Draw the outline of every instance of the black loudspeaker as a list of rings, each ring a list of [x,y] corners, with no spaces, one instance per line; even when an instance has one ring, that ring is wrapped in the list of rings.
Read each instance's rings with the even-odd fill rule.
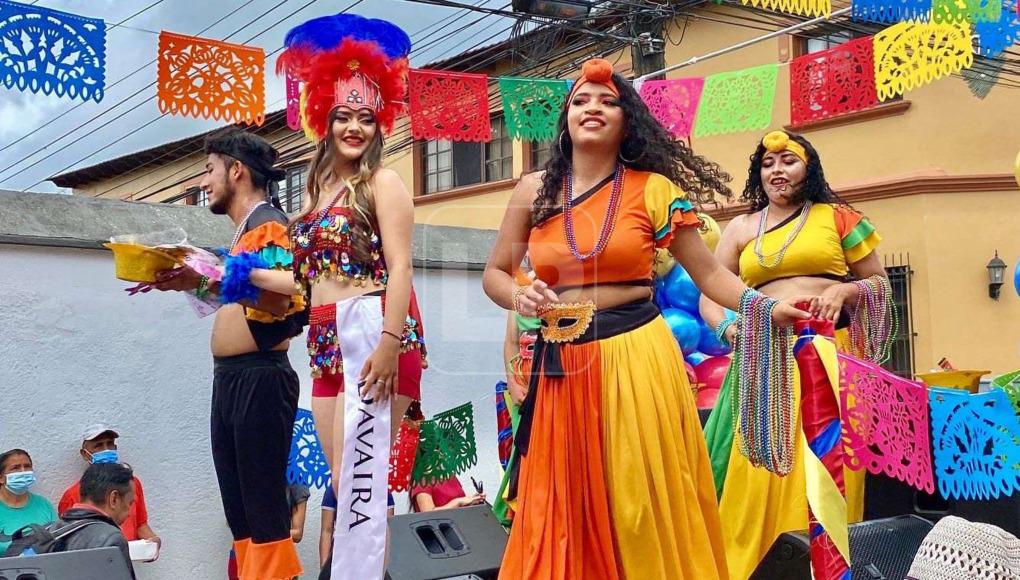
[[[933,526],[931,522],[917,516],[908,515],[853,524],[849,528],[852,574],[853,579],[876,580],[900,580],[905,577],[921,543]],[[752,575],[752,580],[811,580],[808,534],[804,531],[784,533],[774,543]]]
[[[19,557],[0,558],[0,580],[132,580],[132,575],[122,552],[116,546],[103,548]]]
[[[1015,493],[1013,496],[990,500],[957,500],[952,510],[952,514],[970,521],[995,525],[1016,536],[1020,537],[1020,493]]]
[[[867,521],[903,515],[917,515],[934,522],[954,512],[954,501],[944,499],[936,493],[932,494],[918,490],[907,484],[885,476],[867,473],[865,483],[864,520]]]
[[[495,518],[490,505],[482,504],[477,506],[395,516],[389,519],[390,539],[390,558],[386,578],[393,580],[435,580],[470,574],[486,579],[497,577],[508,538],[507,532]]]

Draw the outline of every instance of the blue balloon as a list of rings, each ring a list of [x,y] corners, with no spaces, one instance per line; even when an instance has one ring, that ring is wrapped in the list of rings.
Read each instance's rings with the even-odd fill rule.
[[[693,352],[685,356],[685,360],[693,366],[696,366],[702,362],[710,357],[704,353],[700,352]]]
[[[682,351],[685,355],[696,352],[700,336],[699,322],[689,313],[679,309],[673,308],[667,308],[662,311],[662,314],[670,328]]]
[[[710,327],[702,321],[700,325],[700,337],[698,345],[698,350],[703,353],[710,356],[720,356],[728,354],[732,350],[730,346],[718,340],[715,335],[714,329]]]
[[[665,293],[665,278],[657,278],[655,282],[653,299],[660,310],[670,307],[668,299]]]
[[[690,276],[682,266],[676,265],[664,278],[664,293],[669,302],[670,306],[693,313],[697,313],[701,293]]]
[[[1019,297],[1020,295],[1020,262],[1019,260],[1015,268],[1014,277],[1014,287]]]

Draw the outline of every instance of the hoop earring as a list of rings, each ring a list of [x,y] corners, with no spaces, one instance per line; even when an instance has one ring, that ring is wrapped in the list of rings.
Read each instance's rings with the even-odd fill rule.
[[[565,131],[561,131],[557,139],[557,146],[560,152],[561,156],[565,157],[565,153],[564,148],[562,144],[562,138],[565,134]]]
[[[623,157],[622,152],[622,148],[618,154],[618,159],[621,163],[628,164],[632,164],[639,160],[643,156],[643,152],[633,159],[629,160]]]

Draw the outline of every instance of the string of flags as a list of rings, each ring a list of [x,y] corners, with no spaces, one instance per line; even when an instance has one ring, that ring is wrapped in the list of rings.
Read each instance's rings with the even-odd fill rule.
[[[898,377],[876,365],[839,354],[842,405],[847,411],[843,426],[843,438],[849,467],[856,469],[866,468],[870,473],[892,477],[927,493],[937,491],[943,498],[988,500],[1020,493],[1020,370],[995,379],[989,391],[975,394],[959,389],[932,387]]]
[[[473,402],[468,402],[421,421],[403,420],[396,439],[391,447],[388,486],[390,492],[408,491],[414,485],[431,485],[461,474],[477,464],[477,447],[475,437]],[[299,407],[296,414],[286,475],[288,483],[320,488],[330,484],[332,474],[316,430],[311,411]]]
[[[796,125],[869,108],[948,75],[970,68],[976,54],[995,58],[1020,39],[1020,3],[1016,0],[853,0],[851,14],[855,20],[891,25],[873,36],[856,39],[825,51],[801,56],[790,63],[791,121]],[[491,141],[489,89],[496,80],[507,129],[512,138],[542,142],[555,138],[557,119],[570,85],[563,79],[492,77],[482,74],[414,69],[409,74],[409,114],[413,138],[477,142]],[[0,84],[8,88],[99,102],[104,96],[106,61],[106,25],[103,20],[8,0],[0,0]],[[262,125],[265,117],[265,51],[261,48],[163,31],[158,39],[157,106],[162,113]],[[765,129],[771,124],[779,64],[770,64],[723,72],[704,77],[642,82],[639,92],[658,120],[678,139]],[[741,0],[747,4],[809,17],[831,14],[831,0]],[[289,76],[285,82],[288,127],[299,128],[300,84]],[[968,81],[975,96],[985,96],[995,78],[968,76]]]

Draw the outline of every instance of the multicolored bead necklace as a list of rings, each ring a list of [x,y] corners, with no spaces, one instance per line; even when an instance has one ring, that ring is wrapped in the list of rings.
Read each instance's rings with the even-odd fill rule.
[[[575,258],[580,261],[586,261],[600,254],[605,248],[612,235],[620,205],[626,170],[624,166],[618,164],[614,171],[612,188],[606,215],[597,242],[591,252],[581,253],[578,249],[575,235],[572,211],[573,205],[573,189],[572,170],[569,170],[564,178],[563,190],[564,208],[564,229],[568,247]]]
[[[752,464],[780,475],[787,475],[793,468],[796,421],[792,343],[793,331],[791,327],[775,329],[772,322],[772,312],[779,302],[751,289],[746,289],[740,298],[740,319],[734,352],[734,363],[737,369],[737,396],[732,399],[735,432],[739,433],[739,450]]]
[[[858,289],[858,298],[849,330],[849,336],[852,348],[856,355],[877,364],[885,362],[891,355],[892,344],[898,332],[899,322],[893,298],[890,282],[885,276],[874,275],[870,277],[852,282]]]

